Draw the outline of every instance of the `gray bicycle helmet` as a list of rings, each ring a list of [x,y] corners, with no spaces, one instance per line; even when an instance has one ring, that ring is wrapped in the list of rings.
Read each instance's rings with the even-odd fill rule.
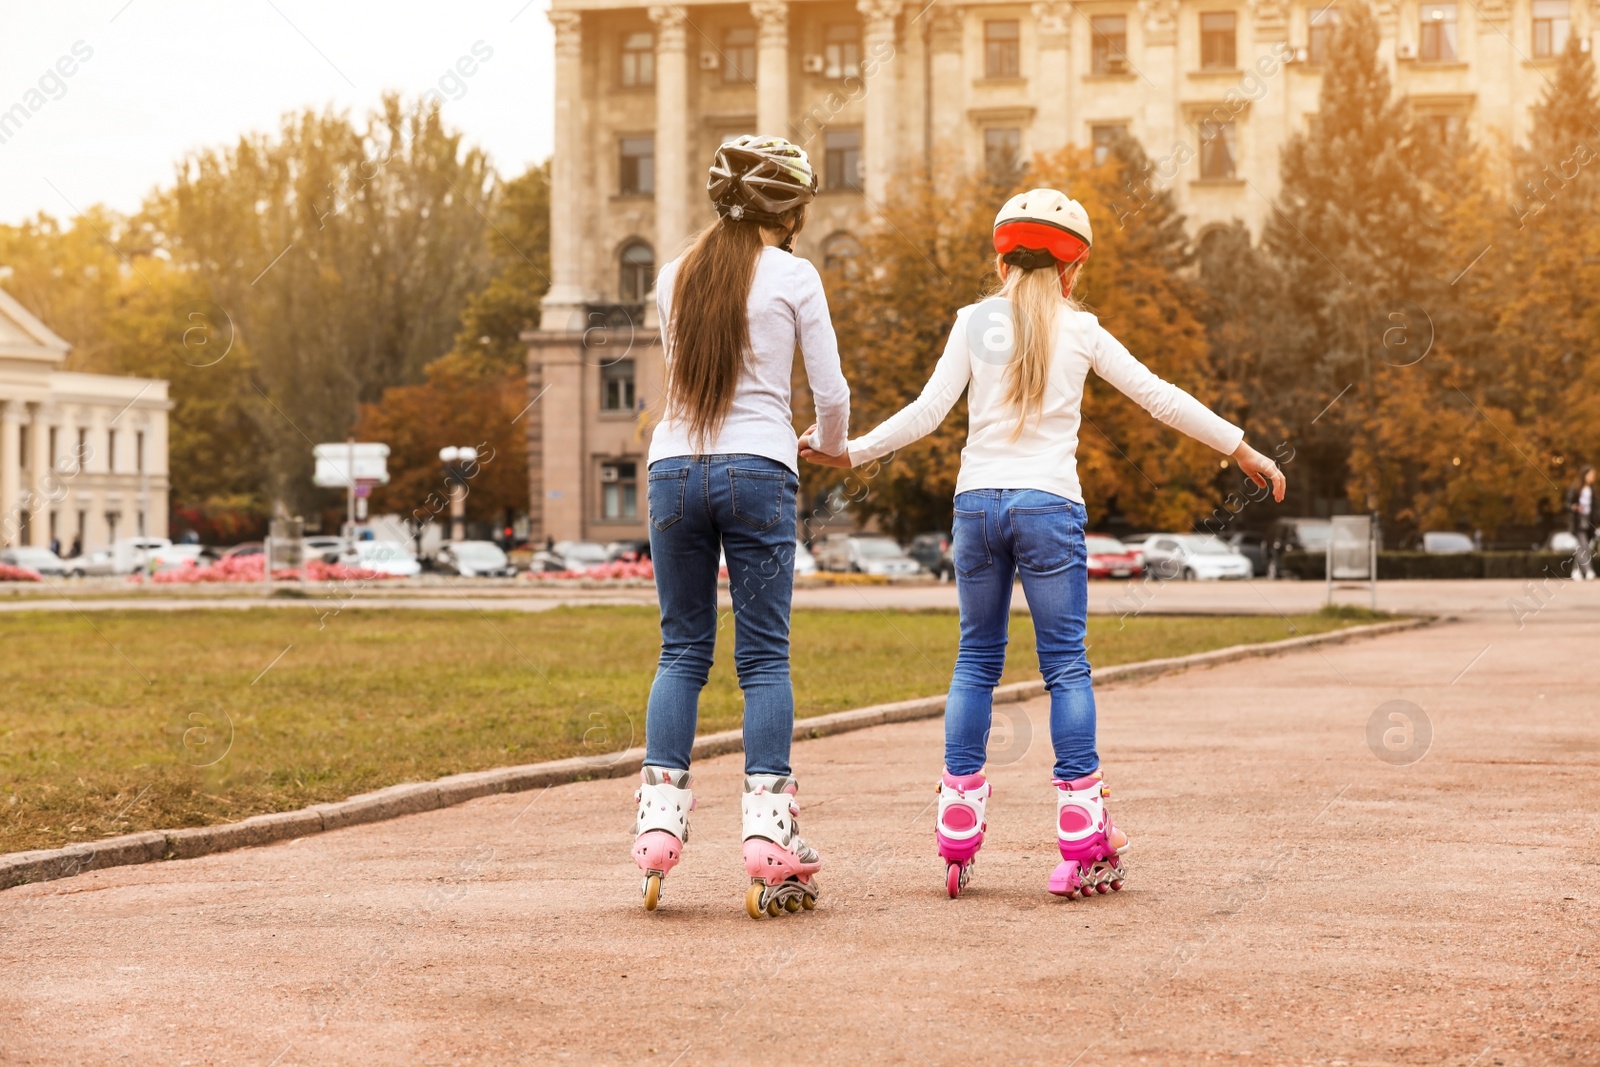
[[[720,145],[708,173],[707,191],[720,216],[766,224],[778,224],[787,212],[811,202],[818,188],[817,177],[804,150],[784,138],[743,135]]]

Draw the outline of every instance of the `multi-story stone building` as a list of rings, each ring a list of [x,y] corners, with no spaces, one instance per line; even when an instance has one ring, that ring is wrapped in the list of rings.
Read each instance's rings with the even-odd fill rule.
[[[530,350],[531,501],[536,536],[607,539],[643,536],[645,426],[659,402],[662,368],[653,310],[646,298],[657,266],[679,253],[692,233],[714,218],[703,190],[705,168],[717,143],[739,132],[781,133],[804,145],[818,169],[822,187],[796,251],[820,263],[850,253],[856,235],[875,225],[897,169],[925,167],[937,176],[1006,165],[1070,143],[1100,151],[1124,130],[1140,140],[1197,232],[1238,217],[1258,230],[1277,192],[1280,149],[1317,106],[1321,67],[1339,14],[1339,0],[1041,0],[1033,3],[875,0],[781,0],[636,6],[625,0],[554,0],[556,108],[552,224],[552,282]],[[1482,139],[1517,144],[1569,33],[1593,40],[1596,0],[1383,1],[1375,6],[1395,86],[1440,139],[1463,123]]]
[[[71,346],[0,289],[0,547],[45,546],[57,538],[65,549],[77,539],[85,551],[131,536],[166,537],[168,526],[167,418],[170,406],[166,381],[63,371],[61,367]]]

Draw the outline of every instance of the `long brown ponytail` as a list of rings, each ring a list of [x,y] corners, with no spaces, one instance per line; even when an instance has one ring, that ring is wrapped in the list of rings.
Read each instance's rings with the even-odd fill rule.
[[[729,412],[750,343],[747,307],[757,265],[764,246],[760,224],[747,220],[737,221],[724,217],[700,233],[678,267],[674,281],[668,330],[671,354],[667,384],[667,417],[684,421],[696,451],[703,450],[716,435]],[[804,223],[803,207],[784,226],[792,239]]]

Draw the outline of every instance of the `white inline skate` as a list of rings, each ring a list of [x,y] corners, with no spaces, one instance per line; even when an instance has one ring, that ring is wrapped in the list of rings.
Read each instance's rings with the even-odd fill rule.
[[[656,910],[664,878],[680,860],[689,834],[689,814],[694,808],[690,772],[646,765],[641,771],[641,786],[635,794],[638,806],[632,855],[644,875],[642,891],[646,910]]]
[[[751,775],[746,777],[742,799],[743,853],[750,884],[746,898],[746,910],[752,919],[815,907],[819,889],[814,877],[821,864],[820,855],[800,837],[797,824],[798,806],[795,796],[798,787],[792,777],[775,775]]]
[[[986,826],[986,803],[993,789],[981,773],[957,777],[947,771],[941,777],[936,825],[936,842],[938,854],[947,863],[946,886],[949,897],[953,899],[967,886],[976,856],[983,843]]]

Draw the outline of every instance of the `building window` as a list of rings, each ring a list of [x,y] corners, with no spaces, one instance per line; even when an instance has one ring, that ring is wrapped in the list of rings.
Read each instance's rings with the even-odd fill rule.
[[[825,78],[840,79],[860,76],[860,26],[854,23],[833,23],[826,27],[824,44]]]
[[[73,468],[74,473],[81,472],[84,468],[89,457],[88,432],[86,428],[78,428],[77,433],[77,446],[76,457]]]
[[[606,411],[632,411],[635,403],[635,361],[631,359],[620,359],[602,367],[601,410]]]
[[[1127,40],[1127,18],[1121,15],[1100,15],[1091,17],[1091,69],[1093,74],[1126,74],[1128,67],[1126,54]]]
[[[1199,122],[1200,156],[1200,171],[1202,179],[1235,179],[1237,157],[1236,128],[1233,122],[1207,119]]]
[[[1532,35],[1533,55],[1537,58],[1549,58],[1560,54],[1565,48],[1570,28],[1570,0],[1532,0]]]
[[[601,465],[602,517],[611,520],[634,519],[638,517],[637,504],[637,464],[633,462],[612,462]]]
[[[76,512],[76,531],[74,545],[72,552],[73,556],[80,555],[87,536],[87,511],[79,508]]]
[[[1015,20],[989,20],[984,23],[985,43],[985,73],[988,78],[1015,78],[1020,76],[1019,22]]]
[[[111,473],[115,473],[117,466],[117,432],[113,429],[107,429],[107,465],[106,470]]]
[[[1330,6],[1308,12],[1307,62],[1319,65],[1328,61],[1335,32],[1339,22],[1339,12],[1337,8]]]
[[[1431,3],[1422,5],[1420,9],[1419,58],[1426,61],[1454,61],[1457,57],[1457,7],[1455,3]]]
[[[1021,168],[1021,152],[1020,129],[1013,127],[993,127],[984,129],[984,156],[986,173],[990,180],[1002,184],[1014,180]]]
[[[1204,12],[1200,14],[1201,68],[1208,70],[1233,70],[1236,66],[1236,15],[1232,12]]]
[[[650,290],[655,274],[654,252],[649,245],[640,241],[632,241],[625,246],[620,255],[619,300],[626,304],[641,304]]]
[[[848,189],[859,189],[861,179],[860,172],[861,135],[858,129],[828,129],[824,141],[825,165],[824,188],[832,190]]]
[[[31,426],[23,425],[19,427],[18,439],[19,443],[18,454],[18,467],[23,471],[27,471],[30,467],[29,447],[31,435]]]
[[[625,194],[650,194],[654,192],[654,140],[652,136],[622,138],[620,142],[620,193]]]
[[[137,536],[142,537],[146,536],[146,530],[145,513],[142,509],[137,512]]]
[[[51,427],[48,432],[48,454],[47,461],[50,467],[54,468],[58,460],[58,427]]]
[[[848,277],[853,277],[860,252],[859,242],[850,234],[841,232],[829,236],[824,243],[823,248],[824,270],[842,273]]]
[[[725,30],[723,42],[723,82],[728,83],[744,82],[754,84],[757,70],[756,47],[757,36],[755,27],[736,27]]]
[[[1111,155],[1116,142],[1127,135],[1127,126],[1123,124],[1102,124],[1091,126],[1091,139],[1093,155],[1093,163],[1098,166],[1104,163]]]
[[[145,435],[143,431],[135,431],[135,454],[136,472],[141,474],[145,472]]]
[[[629,33],[622,38],[620,64],[620,80],[623,87],[647,87],[655,85],[655,69],[654,36],[651,31]]]
[[[1461,135],[1465,124],[1463,116],[1455,113],[1436,113],[1418,115],[1418,126],[1425,140],[1430,144],[1441,147],[1449,144]]]

